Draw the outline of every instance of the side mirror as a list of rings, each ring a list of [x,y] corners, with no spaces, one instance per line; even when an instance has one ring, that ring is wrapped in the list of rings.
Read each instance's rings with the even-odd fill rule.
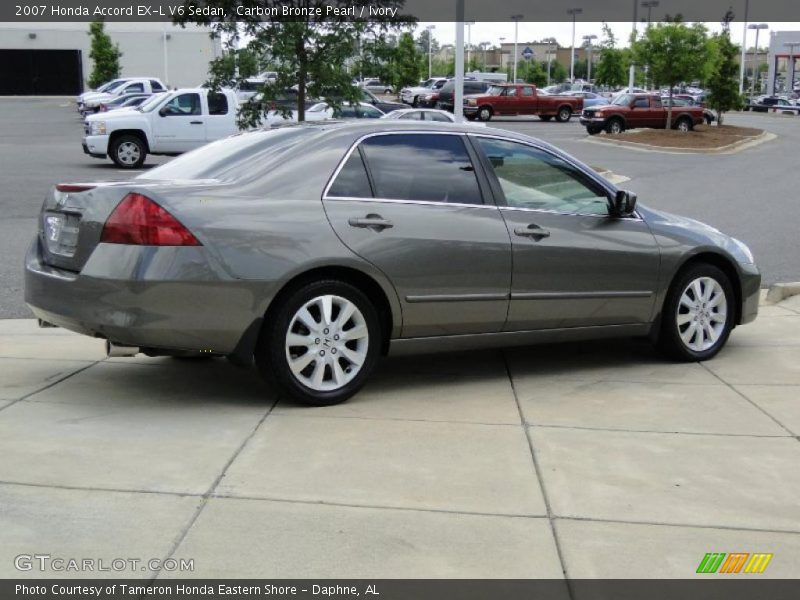
[[[167,107],[165,106],[158,111],[160,116],[163,117],[167,116],[169,113],[169,111]]]
[[[616,217],[627,217],[632,215],[635,210],[637,199],[636,194],[625,190],[618,190],[613,200],[612,207],[612,214]]]

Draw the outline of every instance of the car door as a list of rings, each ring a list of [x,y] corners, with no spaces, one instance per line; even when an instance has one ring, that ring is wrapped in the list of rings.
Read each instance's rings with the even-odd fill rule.
[[[355,253],[376,266],[392,281],[400,299],[403,315],[402,337],[411,337],[496,332],[501,330],[506,318],[511,276],[511,243],[502,217],[496,205],[491,202],[485,177],[474,168],[473,153],[460,133],[404,132],[375,134],[362,139],[350,152],[330,183],[324,195],[324,205],[330,222],[340,239]]]
[[[608,190],[580,167],[545,149],[515,141],[475,134],[471,138],[480,152],[512,241],[513,265],[511,296],[508,319],[505,327],[507,331],[648,323],[652,317],[660,260],[657,244],[646,223],[639,218],[611,218],[608,212]]]
[[[536,98],[533,86],[521,86],[521,96],[519,100],[520,107],[519,112],[522,114],[533,114],[536,110]]]
[[[200,146],[206,141],[205,122],[203,116],[201,97],[199,93],[192,92],[175,95],[154,115],[153,134],[157,146],[161,152],[184,152]]]
[[[649,126],[650,110],[650,103],[648,98],[644,97],[634,98],[627,118],[629,127],[634,128],[647,127]]]
[[[205,140],[210,141],[217,140],[232,134],[232,125],[234,118],[232,114],[235,108],[229,105],[228,98],[224,93],[214,92],[208,92],[206,98],[207,107],[208,107],[207,115],[203,118],[205,127]]]

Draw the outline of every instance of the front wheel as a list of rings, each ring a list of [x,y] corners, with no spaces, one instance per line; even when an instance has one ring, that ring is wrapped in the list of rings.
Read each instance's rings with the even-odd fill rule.
[[[662,315],[662,327],[659,343],[660,348],[671,357],[683,361],[701,361],[713,358],[726,343],[734,325],[735,305],[735,297],[730,279],[722,270],[710,264],[697,264],[684,271],[677,276],[668,293]]]
[[[625,130],[623,122],[619,118],[612,119],[607,125],[605,129],[608,134],[616,135],[620,134]]]
[[[414,96],[412,101],[411,106],[415,108],[418,107],[419,103],[419,101],[418,96]]]
[[[492,109],[488,107],[481,107],[478,112],[478,117],[480,121],[487,122],[492,119]]]
[[[588,134],[591,136],[599,134],[601,130],[601,128],[597,127],[587,127],[586,129]]]
[[[116,138],[112,141],[109,154],[113,162],[119,167],[125,169],[132,169],[140,167],[144,163],[147,153],[145,145],[140,137],[133,135],[124,135]]]
[[[259,342],[255,357],[257,367],[265,378],[294,400],[310,405],[323,406],[341,403],[353,395],[363,386],[373,369],[381,346],[381,333],[376,309],[367,296],[357,288],[343,281],[327,280],[308,284],[292,293],[282,302],[266,327]]]

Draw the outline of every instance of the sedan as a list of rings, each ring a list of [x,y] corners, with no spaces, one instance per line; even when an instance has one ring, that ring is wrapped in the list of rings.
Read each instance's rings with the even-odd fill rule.
[[[565,92],[557,95],[561,95],[575,97],[583,98],[583,107],[585,108],[610,104],[609,99],[593,92],[581,91],[575,92]]]
[[[695,362],[713,358],[725,345],[734,327],[756,319],[761,278],[748,246],[703,223],[638,205],[635,194],[620,190],[580,162],[545,142],[505,130],[446,124],[377,120],[354,123],[321,123],[242,133],[207,145],[125,182],[57,184],[46,197],[25,263],[25,300],[40,321],[107,340],[108,353],[115,356],[201,354],[227,356],[238,364],[254,364],[282,395],[311,405],[335,405],[356,393],[367,381],[381,355],[646,335],[673,359]]]
[[[335,109],[325,102],[319,102],[307,108],[305,114],[305,120],[309,122],[336,119],[377,119],[386,116],[383,112],[368,103],[346,103]],[[266,116],[266,121],[269,126],[273,126],[287,122],[297,122],[298,118],[297,110],[286,114],[280,111],[270,111]]]
[[[385,115],[381,118],[392,120],[402,120],[423,121],[444,122],[452,123],[456,122],[454,115],[446,111],[435,109],[423,109],[412,108],[408,109],[399,109]]]

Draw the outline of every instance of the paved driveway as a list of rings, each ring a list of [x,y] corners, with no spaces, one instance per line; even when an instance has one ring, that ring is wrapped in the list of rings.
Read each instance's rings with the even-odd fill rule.
[[[194,559],[194,572],[179,573],[145,567],[104,576],[482,578],[691,577],[706,552],[766,552],[775,554],[763,577],[797,577],[800,563],[800,296],[765,308],[757,322],[735,331],[728,347],[711,363],[680,365],[663,362],[645,343],[624,341],[385,360],[366,390],[343,406],[313,409],[279,402],[250,370],[237,369],[222,360],[104,359],[102,342],[55,329],[39,330],[31,320],[0,320],[0,577],[65,575],[59,572],[16,572],[14,556],[39,553],[64,558]]]

